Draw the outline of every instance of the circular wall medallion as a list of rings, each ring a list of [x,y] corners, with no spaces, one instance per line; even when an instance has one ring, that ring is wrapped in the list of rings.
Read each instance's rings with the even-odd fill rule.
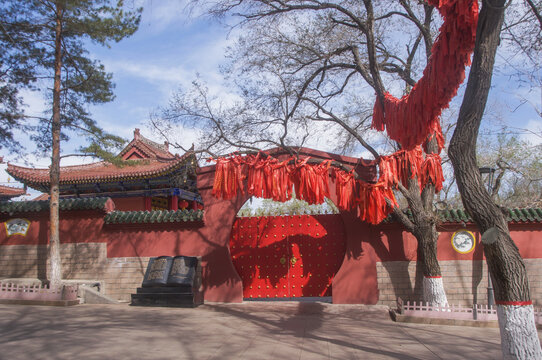
[[[469,231],[464,230],[460,230],[455,232],[452,236],[451,241],[452,246],[454,250],[462,254],[470,253],[474,250],[476,241],[473,233]]]

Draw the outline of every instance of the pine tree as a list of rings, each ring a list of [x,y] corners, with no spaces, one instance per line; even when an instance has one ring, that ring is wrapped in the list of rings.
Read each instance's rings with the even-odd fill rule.
[[[51,286],[59,286],[61,278],[59,239],[59,191],[60,169],[60,141],[68,139],[69,130],[80,136],[84,136],[89,142],[89,146],[79,149],[84,152],[102,156],[107,156],[107,150],[123,142],[121,138],[105,133],[91,117],[87,109],[88,104],[97,104],[109,102],[114,99],[113,90],[112,75],[106,72],[101,62],[89,58],[86,48],[90,42],[107,47],[112,41],[117,42],[134,33],[139,25],[141,9],[125,12],[122,0],[112,7],[109,0],[30,0],[24,1],[10,0],[0,6],[0,23],[4,38],[11,39],[11,57],[24,57],[27,65],[27,82],[21,81],[22,86],[39,78],[44,88],[53,88],[49,98],[51,102],[50,117],[41,119],[32,138],[40,150],[52,152],[50,174],[50,249],[51,267],[49,277]],[[11,112],[12,116],[22,118],[23,114]]]

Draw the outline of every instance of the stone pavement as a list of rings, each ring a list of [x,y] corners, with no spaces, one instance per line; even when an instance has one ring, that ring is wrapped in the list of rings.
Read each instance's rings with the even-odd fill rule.
[[[194,309],[131,307],[127,305],[81,305],[63,308],[40,306],[0,305],[0,359],[220,359],[435,359],[500,359],[500,342],[498,329],[394,323],[390,319],[385,306],[333,305],[325,303],[267,302],[249,302],[241,304],[207,304]]]

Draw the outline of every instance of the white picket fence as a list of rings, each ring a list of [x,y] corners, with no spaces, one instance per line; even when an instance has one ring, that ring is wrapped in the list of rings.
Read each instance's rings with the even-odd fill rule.
[[[55,288],[50,288],[44,285],[26,285],[10,283],[0,283],[0,299],[34,300],[50,301],[63,300],[77,300],[77,286],[62,286]]]
[[[475,304],[474,306],[470,307],[461,306],[452,304],[448,306],[444,306],[432,305],[431,303],[403,301],[400,297],[397,300],[397,307],[399,314],[409,316],[432,318],[487,321],[498,321],[496,307],[490,307],[486,305]],[[534,311],[535,320],[536,324],[542,325],[542,310],[535,308]]]

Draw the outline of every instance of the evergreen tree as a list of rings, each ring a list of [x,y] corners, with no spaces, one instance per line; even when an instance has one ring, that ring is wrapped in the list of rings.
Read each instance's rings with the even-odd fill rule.
[[[90,42],[108,47],[112,41],[117,42],[135,32],[139,25],[141,9],[125,12],[122,0],[118,1],[113,7],[110,0],[32,0],[22,1],[10,0],[0,6],[0,23],[4,38],[10,41],[11,50],[8,59],[24,58],[27,72],[26,77],[18,83],[25,86],[40,78],[38,89],[53,89],[48,95],[51,106],[50,116],[41,118],[32,137],[41,151],[52,151],[52,160],[50,171],[51,190],[50,195],[50,248],[51,268],[49,278],[52,286],[59,286],[61,278],[58,223],[59,215],[60,141],[68,139],[68,134],[75,132],[78,136],[84,136],[89,142],[89,146],[79,149],[84,152],[105,157],[108,150],[123,142],[121,138],[104,132],[91,117],[87,109],[88,105],[108,102],[114,99],[113,90],[112,75],[106,72],[101,63],[90,58],[85,48]],[[12,106],[13,110],[9,112],[13,119],[24,117],[17,108]],[[18,94],[14,91],[12,97]]]
[[[25,40],[25,34],[18,29],[12,27],[10,18],[11,12],[7,5],[0,5],[0,149],[15,151],[21,149],[21,144],[15,139],[14,131],[24,129],[23,114],[22,108],[23,106],[22,98],[20,94],[20,89],[32,88],[36,80],[36,76],[35,71],[40,62],[43,55],[43,49]]]

